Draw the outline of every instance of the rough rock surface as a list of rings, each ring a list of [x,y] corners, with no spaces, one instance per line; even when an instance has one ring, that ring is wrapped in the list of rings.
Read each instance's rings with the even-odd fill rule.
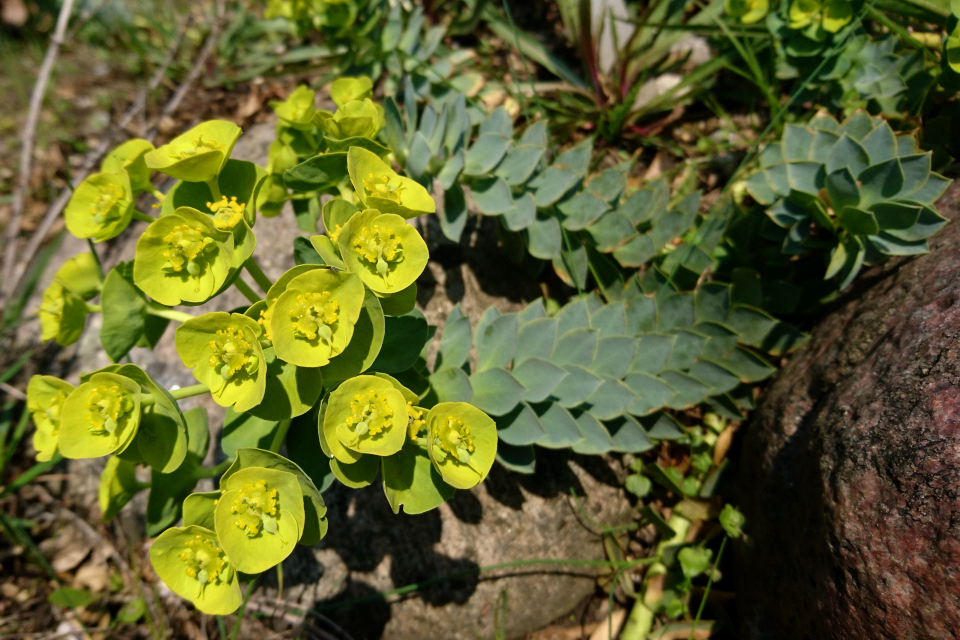
[[[931,254],[869,271],[855,290],[813,330],[811,342],[790,360],[766,394],[748,429],[744,446],[738,500],[747,518],[748,540],[738,550],[739,592],[744,637],[754,640],[828,638],[838,640],[960,639],[960,312],[960,225],[953,221],[933,239]],[[960,185],[954,183],[940,202],[941,213],[955,219]]]
[[[328,504],[329,534],[315,549],[299,548],[284,564],[283,603],[295,611],[317,606],[356,640],[441,638],[450,640],[492,637],[496,602],[504,588],[508,592],[507,638],[518,638],[565,615],[595,591],[595,569],[557,566],[522,567],[478,575],[477,567],[536,558],[602,560],[601,538],[588,526],[569,496],[572,487],[580,494],[583,508],[595,522],[617,526],[631,520],[631,508],[622,490],[623,470],[597,457],[570,457],[542,452],[535,476],[514,475],[496,464],[487,483],[471,491],[462,491],[440,509],[419,516],[393,515],[379,485],[354,492],[337,483],[323,495]],[[457,302],[475,323],[489,305],[508,313],[542,294],[535,281],[513,265],[498,248],[491,221],[472,220],[460,245],[444,239],[434,218],[419,222],[431,251],[431,262],[418,283],[418,303],[431,323],[440,326]],[[275,279],[293,265],[292,240],[299,235],[291,210],[285,210],[279,217],[257,222],[257,258],[267,275]],[[171,328],[154,351],[135,349],[130,357],[166,387],[196,383],[176,354]],[[48,372],[75,380],[79,373],[109,364],[98,341],[99,316],[91,316],[81,342],[63,352]],[[91,518],[99,517],[96,498],[101,459],[71,461],[73,502],[88,505]],[[272,123],[252,126],[239,140],[232,156],[265,164],[267,149],[274,135]],[[459,579],[441,582],[388,604],[382,598],[347,606],[347,601],[465,571]],[[137,235],[134,229],[101,250],[107,267],[132,257]],[[276,576],[271,570],[260,580],[267,589],[250,603],[253,609],[283,613],[276,605]],[[231,309],[246,303],[239,292],[231,290],[191,313]],[[207,408],[216,439],[224,411],[207,397],[182,401],[185,410],[199,403]],[[48,280],[63,260],[86,248],[85,243],[68,238],[57,260],[49,267]],[[144,493],[122,515],[143,514]],[[169,599],[170,607],[181,601],[174,596]]]

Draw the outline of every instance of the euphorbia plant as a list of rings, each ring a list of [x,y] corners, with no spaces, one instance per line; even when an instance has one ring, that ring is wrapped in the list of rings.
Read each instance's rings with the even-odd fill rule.
[[[134,346],[152,348],[174,321],[176,350],[199,384],[167,391],[135,364],[116,364],[81,375],[77,385],[49,376],[35,376],[28,387],[28,408],[37,427],[34,442],[38,459],[108,457],[98,493],[105,520],[114,516],[138,492],[148,487],[147,529],[156,536],[149,555],[159,578],[203,612],[220,615],[234,611],[242,603],[239,581],[280,564],[298,544],[315,545],[327,531],[326,510],[320,492],[336,478],[353,488],[370,484],[382,473],[384,492],[395,512],[419,513],[437,507],[459,488],[471,488],[486,476],[497,452],[496,426],[482,411],[462,402],[439,402],[417,370],[419,355],[428,338],[424,316],[414,309],[417,280],[428,262],[427,245],[407,219],[437,208],[425,187],[392,171],[389,149],[373,140],[383,123],[383,108],[373,103],[369,78],[343,78],[334,84],[335,115],[315,110],[313,90],[302,88],[274,106],[280,117],[277,146],[271,148],[271,171],[229,158],[241,129],[225,121],[205,122],[158,148],[140,139],[122,144],[104,160],[103,171],[79,185],[66,211],[68,228],[78,236],[104,242],[141,220],[135,258],[103,273],[96,254],[80,254],[65,263],[46,292],[39,312],[44,337],[66,345],[80,338],[87,314],[103,313],[100,340],[112,361],[126,359]],[[318,248],[309,264],[298,264],[272,283],[254,260],[256,213],[275,213],[289,197],[288,187],[304,192],[316,212],[312,233],[322,217],[331,235],[315,234],[305,246]],[[220,466],[204,467],[209,441],[205,411],[180,411],[178,400],[207,393],[227,410]],[[174,306],[203,304],[233,286],[249,300],[248,308],[195,314]],[[138,211],[138,194],[154,195],[160,200],[158,217]],[[151,183],[154,169],[178,180],[164,195]],[[220,476],[218,492],[192,493],[199,479]],[[320,184],[308,183],[306,165],[325,167]],[[151,483],[137,480],[137,466],[150,467]],[[334,196],[322,208],[320,195]]]

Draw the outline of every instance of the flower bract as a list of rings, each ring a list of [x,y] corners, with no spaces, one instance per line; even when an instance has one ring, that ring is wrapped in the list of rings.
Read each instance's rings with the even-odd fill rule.
[[[794,0],[789,7],[789,26],[793,29],[802,29],[818,23],[829,33],[836,33],[853,19],[853,6],[849,0]]]
[[[180,207],[173,214],[162,217],[148,226],[137,243],[134,265],[134,281],[143,292],[162,304],[172,306],[185,302],[204,302],[214,295],[226,281],[233,261],[234,238],[231,233],[218,230],[210,216],[188,207]]]
[[[396,174],[389,165],[374,153],[360,147],[353,147],[348,151],[347,164],[352,184],[365,208],[378,210],[382,213],[393,213],[405,218],[410,218],[436,211],[436,204],[425,188],[414,180]]]
[[[90,300],[98,294],[102,286],[102,282],[99,265],[96,258],[89,252],[85,252],[76,255],[66,261],[57,271],[54,277],[54,281],[85,300]]]
[[[354,327],[359,317],[364,298],[364,288],[359,276],[350,273],[338,272],[328,269],[317,269],[298,276],[290,281],[286,289],[277,299],[270,311],[270,332],[278,358],[297,366],[318,367],[328,364],[330,359],[343,352],[352,337]]]
[[[65,457],[74,459],[99,457],[122,451],[134,439],[140,420],[140,408],[141,388],[135,381],[120,375],[102,372],[93,374],[88,381],[77,387],[66,399],[61,410],[59,449]]]
[[[496,455],[497,441],[497,430],[494,421],[482,411],[466,403],[458,402],[446,402],[435,405],[428,414],[426,420],[429,429],[428,438],[428,452],[434,465],[446,483],[458,489],[469,489],[485,479],[491,468]]]
[[[192,368],[195,378],[210,389],[213,399],[222,406],[232,406],[236,412],[243,412],[259,404],[263,400],[266,382],[266,368],[263,351],[259,341],[262,327],[254,320],[239,313],[213,312],[184,322],[177,330],[175,340],[178,353],[185,366]]]
[[[81,297],[66,289],[59,282],[55,282],[44,290],[41,305],[38,312],[41,328],[41,340],[45,341],[55,339],[59,345],[66,346],[75,343],[81,336],[88,311],[87,305]]]
[[[304,85],[300,85],[283,101],[272,101],[268,104],[285,124],[299,130],[309,130],[314,128],[312,120],[316,111],[314,103],[315,97],[315,92]]]
[[[407,435],[408,419],[407,404],[402,393],[385,379],[367,375],[360,375],[345,381],[331,394],[323,420],[323,431],[331,454],[341,462],[351,464],[357,460],[356,454],[371,454],[379,456],[389,456],[400,450]]]
[[[129,179],[130,187],[135,194],[152,188],[150,178],[152,171],[147,167],[144,156],[155,149],[152,143],[143,139],[136,138],[127,141],[113,149],[104,159],[101,165],[101,171],[117,174],[126,173]]]
[[[376,210],[369,209],[353,215],[342,229],[337,238],[341,256],[348,270],[358,274],[366,286],[377,293],[388,294],[399,292],[414,283],[426,266],[429,256],[426,244],[416,229],[397,214],[383,214]]]
[[[372,96],[373,83],[370,77],[364,76],[357,77],[342,77],[335,80],[331,83],[330,90],[330,96],[333,102],[339,107],[351,101],[361,101]]]
[[[354,137],[374,138],[384,125],[384,108],[368,98],[361,100],[353,100],[342,104],[334,114],[326,111],[318,111],[314,117],[314,123],[328,135],[333,138],[342,139]]]
[[[36,460],[41,461],[49,461],[57,451],[60,432],[60,422],[64,403],[75,387],[71,384],[52,376],[38,375],[32,377],[27,388],[27,410],[31,413],[36,429],[33,436],[33,445],[37,452]]]
[[[726,0],[725,9],[727,14],[738,19],[743,24],[753,24],[758,22],[764,18],[769,11],[769,0]]]
[[[218,541],[216,533],[200,526],[192,525],[165,530],[151,545],[149,552],[151,562],[157,574],[171,590],[194,604],[200,611],[212,615],[227,615],[237,610],[242,602],[242,596],[235,568]]]
[[[259,573],[279,564],[292,552],[303,531],[304,519],[303,493],[296,475],[285,471],[260,467],[248,467],[239,470],[227,479],[215,510],[216,531],[221,544],[239,571],[247,573]]]
[[[118,174],[104,172],[88,176],[75,189],[64,211],[65,223],[69,232],[77,238],[92,239],[96,242],[103,242],[116,236],[126,228],[132,219],[133,205],[130,183],[125,173]]]
[[[242,132],[236,124],[221,120],[213,120],[202,123],[172,140],[167,144],[147,153],[144,158],[147,167],[186,182],[209,182],[215,179],[226,163],[238,138]]]

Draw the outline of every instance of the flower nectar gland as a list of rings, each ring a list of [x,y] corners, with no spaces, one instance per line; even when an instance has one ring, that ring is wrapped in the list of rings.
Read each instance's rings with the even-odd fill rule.
[[[397,187],[389,184],[389,177],[385,174],[378,177],[372,172],[362,179],[364,188],[368,196],[378,197],[392,201],[398,204],[402,204],[400,193],[404,187]]]
[[[252,345],[245,338],[242,331],[234,327],[229,327],[216,331],[216,338],[210,340],[208,344],[213,353],[208,360],[209,365],[217,371],[225,381],[231,380],[241,369],[251,372],[255,372],[259,364]]]
[[[223,551],[215,540],[197,534],[194,538],[184,543],[185,549],[178,555],[185,565],[185,572],[188,577],[195,579],[201,583],[201,593],[204,586],[218,581],[221,573],[225,568],[226,560]]]
[[[98,435],[114,435],[123,416],[134,409],[134,400],[122,390],[119,385],[100,384],[90,391],[86,404],[89,411],[86,417],[89,432]]]
[[[331,295],[329,291],[298,294],[293,309],[290,310],[289,315],[295,334],[311,341],[318,337],[328,344],[332,343],[333,327],[337,322],[339,317],[339,303]]]
[[[470,435],[470,427],[466,426],[463,420],[452,416],[444,420],[436,431],[434,439],[434,451],[443,454],[437,457],[442,459],[449,455],[454,459],[463,464],[469,464],[474,448],[474,437]]]
[[[385,396],[372,389],[365,393],[356,393],[350,403],[351,415],[346,418],[344,423],[338,427],[338,437],[348,445],[356,445],[363,438],[371,438],[386,433],[393,425],[393,410],[389,405]]]
[[[270,489],[265,480],[261,479],[253,483],[246,483],[239,489],[231,507],[231,513],[236,516],[233,523],[238,528],[245,531],[248,537],[255,537],[262,531],[279,536],[279,527],[276,519],[279,512],[278,503],[278,492],[276,488]]]
[[[399,262],[402,258],[402,250],[400,238],[396,236],[395,232],[388,227],[372,223],[370,227],[362,227],[360,234],[353,241],[353,246],[362,259],[374,266],[385,282],[390,269],[390,263]]]
[[[173,271],[179,273],[186,267],[188,273],[192,276],[199,276],[202,270],[201,259],[204,253],[216,246],[213,238],[206,235],[201,227],[195,227],[184,224],[175,226],[171,232],[164,236],[162,240],[169,247],[162,254],[168,260]]]

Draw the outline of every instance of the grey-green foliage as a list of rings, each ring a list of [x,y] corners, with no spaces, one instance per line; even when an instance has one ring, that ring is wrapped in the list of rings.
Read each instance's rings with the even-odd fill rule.
[[[487,115],[467,105],[464,95],[452,91],[439,98],[419,95],[409,80],[401,104],[388,98],[385,102],[387,116],[383,136],[410,176],[432,189],[438,201],[438,216],[445,236],[457,242],[468,220],[466,188],[481,213],[498,218],[502,229],[522,239],[522,248],[535,258],[551,262],[560,276],[571,285],[585,283],[589,262],[597,263],[605,253],[612,257],[611,265],[629,268],[641,267],[664,250],[668,243],[687,232],[697,221],[699,198],[694,194],[671,203],[667,184],[659,179],[627,197],[627,178],[633,164],[625,162],[588,177],[593,154],[591,138],[567,149],[548,162],[548,132],[545,122],[536,122],[516,136],[511,119],[502,107]],[[430,102],[420,112],[417,103],[419,97],[430,97]]]
[[[841,123],[829,116],[817,116],[806,126],[786,125],[781,141],[767,146],[760,153],[760,169],[746,180],[746,188],[756,201],[767,207],[766,214],[785,231],[782,246],[783,254],[796,255],[816,250],[828,251],[830,256],[825,278],[839,276],[841,288],[848,286],[864,264],[876,264],[890,256],[919,254],[928,252],[927,239],[947,222],[932,206],[950,181],[931,171],[931,153],[920,151],[914,135],[896,135],[884,119],[857,112]]]
[[[492,306],[480,318],[476,332],[457,306],[448,318],[438,344],[436,363],[430,377],[432,401],[468,401],[495,417],[503,450],[499,460],[514,469],[533,469],[533,445],[549,448],[571,448],[577,453],[598,454],[612,451],[638,453],[652,448],[657,440],[680,438],[685,432],[669,411],[687,409],[704,403],[720,415],[742,419],[741,409],[752,407],[751,384],[767,378],[774,370],[761,353],[782,354],[799,346],[806,337],[755,307],[740,302],[730,285],[707,282],[690,291],[681,291],[660,270],[650,268],[644,276],[629,279],[618,302],[604,304],[596,295],[584,295],[549,315],[540,299],[517,313],[501,313]],[[475,364],[470,363],[471,345],[476,350]]]

